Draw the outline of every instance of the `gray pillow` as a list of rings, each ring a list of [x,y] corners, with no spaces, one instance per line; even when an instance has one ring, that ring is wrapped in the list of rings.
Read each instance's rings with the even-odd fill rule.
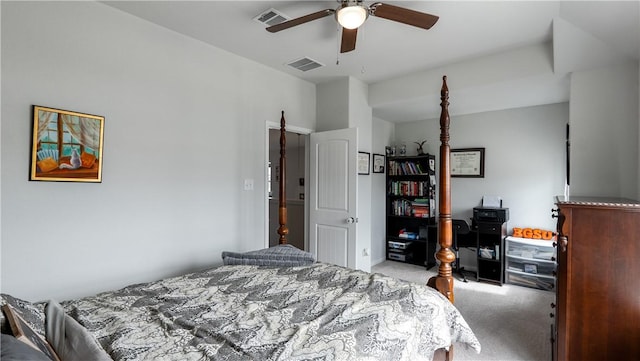
[[[112,361],[110,357],[102,348],[92,335],[81,325],[77,321],[66,314],[62,306],[54,300],[50,300],[47,304],[46,309],[47,325],[47,340],[52,346],[59,357],[65,361]]]
[[[242,253],[232,252],[226,251],[222,253],[223,265],[254,265],[267,266],[282,267],[303,266],[313,264],[315,260],[312,254],[299,249],[291,245],[285,244],[264,249]]]
[[[41,352],[31,347],[10,335],[1,333],[0,358],[3,361],[23,361],[27,360],[32,361],[51,361],[48,357]]]

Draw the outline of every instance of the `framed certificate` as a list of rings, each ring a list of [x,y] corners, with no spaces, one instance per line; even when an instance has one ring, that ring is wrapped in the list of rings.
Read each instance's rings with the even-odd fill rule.
[[[369,168],[370,158],[370,153],[366,152],[358,152],[358,163],[357,161],[358,174],[361,174],[366,175],[370,174]]]
[[[450,164],[451,168],[450,175],[453,177],[473,177],[484,178],[484,158],[485,148],[465,148],[463,149],[452,149],[450,153]]]

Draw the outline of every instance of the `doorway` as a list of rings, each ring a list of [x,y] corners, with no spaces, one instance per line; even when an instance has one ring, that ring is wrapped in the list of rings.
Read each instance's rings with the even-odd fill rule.
[[[291,131],[286,131],[286,181],[287,225],[289,232],[286,239],[288,243],[302,250],[306,250],[306,208],[305,204],[307,186],[305,177],[307,165],[306,160],[306,151],[307,135],[301,132]],[[268,164],[267,179],[268,205],[268,232],[269,248],[278,245],[279,235],[276,231],[279,227],[279,191],[278,193],[280,183],[279,174],[280,148],[280,129],[268,128]]]

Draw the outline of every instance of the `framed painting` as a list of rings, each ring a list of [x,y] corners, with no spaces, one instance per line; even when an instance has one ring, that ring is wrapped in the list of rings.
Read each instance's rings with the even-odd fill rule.
[[[35,181],[97,182],[102,182],[104,118],[105,117],[40,106],[33,106],[33,123],[30,180]]]
[[[61,361],[49,343],[33,329],[31,327],[9,304],[2,305],[2,310],[6,316],[12,335],[18,340],[24,343],[35,350],[42,352],[42,358],[46,358],[55,361]]]
[[[373,173],[384,173],[385,171],[385,156],[380,154],[373,154]]]
[[[450,154],[450,165],[451,169],[450,173],[451,177],[471,177],[484,178],[484,158],[485,148],[465,148],[463,149],[451,149]]]

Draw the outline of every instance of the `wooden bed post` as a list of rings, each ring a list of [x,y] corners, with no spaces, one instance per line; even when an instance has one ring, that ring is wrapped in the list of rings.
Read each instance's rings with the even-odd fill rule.
[[[286,191],[286,136],[284,111],[282,111],[280,126],[280,148],[279,171],[279,226],[277,233],[280,235],[279,240],[279,244],[287,244],[286,236],[289,232],[287,225]]]
[[[455,254],[450,248],[452,244],[451,194],[450,181],[450,161],[449,128],[450,120],[448,110],[448,88],[446,82],[446,76],[443,76],[443,82],[441,90],[441,107],[440,126],[441,134],[439,178],[440,183],[439,194],[438,240],[440,247],[439,251],[435,254],[440,263],[437,276],[429,279],[428,285],[438,290],[453,303],[454,299],[452,269],[451,265],[455,260]]]

